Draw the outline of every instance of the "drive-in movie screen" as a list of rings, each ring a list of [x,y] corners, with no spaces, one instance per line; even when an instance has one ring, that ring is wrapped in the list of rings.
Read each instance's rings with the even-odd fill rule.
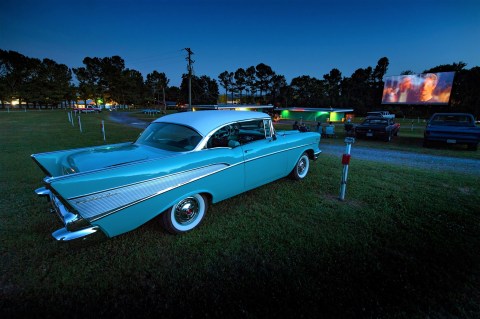
[[[382,98],[382,104],[431,104],[444,105],[449,103],[452,86],[455,72],[440,72],[438,73],[431,73],[408,75],[390,76],[385,78],[385,83]]]

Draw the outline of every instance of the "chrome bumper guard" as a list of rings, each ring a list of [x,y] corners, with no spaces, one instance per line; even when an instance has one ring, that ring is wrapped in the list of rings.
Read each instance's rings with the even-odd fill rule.
[[[98,226],[90,226],[90,224],[80,216],[69,211],[52,192],[44,187],[42,187],[35,190],[36,194],[41,197],[46,197],[52,204],[51,212],[56,214],[60,219],[64,223],[65,227],[53,232],[52,235],[57,241],[69,241],[79,239],[85,240],[85,239],[93,237],[104,237],[103,233]]]
[[[314,156],[313,160],[317,160],[322,152],[321,149],[319,152],[314,154]]]
[[[67,230],[66,228],[62,228],[52,233],[52,235],[56,240],[61,241],[69,241],[79,239],[83,239],[83,240],[87,239],[87,236],[92,235],[101,235],[101,232],[97,225],[92,227],[84,228],[84,229],[77,231],[72,232]]]

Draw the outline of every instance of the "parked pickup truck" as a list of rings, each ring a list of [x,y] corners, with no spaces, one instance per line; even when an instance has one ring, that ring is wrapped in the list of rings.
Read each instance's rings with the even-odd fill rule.
[[[367,112],[367,117],[370,116],[381,117],[388,118],[392,119],[396,117],[395,116],[394,114],[391,114],[387,111],[374,111],[370,112]]]
[[[400,123],[395,123],[394,119],[390,118],[368,116],[363,122],[355,127],[355,136],[358,138],[380,138],[387,142],[391,140],[393,136],[397,136],[400,128]]]
[[[469,150],[477,150],[480,139],[480,127],[475,126],[475,121],[472,114],[464,113],[434,113],[427,123],[424,133],[424,139],[423,143],[424,147],[429,147],[435,142],[439,142],[451,144],[466,144]]]

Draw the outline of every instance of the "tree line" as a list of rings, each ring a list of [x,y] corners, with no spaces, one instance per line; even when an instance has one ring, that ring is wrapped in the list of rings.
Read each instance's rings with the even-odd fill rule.
[[[85,57],[81,68],[71,68],[47,58],[42,60],[25,56],[17,52],[0,50],[0,93],[1,107],[6,108],[5,103],[18,98],[28,109],[42,106],[61,107],[70,107],[77,101],[93,100],[97,105],[111,102],[136,107],[162,107],[166,101],[172,101],[178,104],[188,104],[189,88],[188,74],[183,74],[180,87],[169,86],[170,81],[163,72],[153,71],[145,77],[137,70],[126,68],[124,60],[118,56],[101,58],[95,57]],[[376,66],[357,69],[350,77],[343,75],[336,67],[320,79],[307,75],[302,75],[294,78],[288,83],[284,76],[275,72],[271,67],[263,63],[234,71],[224,71],[218,75],[218,81],[205,75],[198,76],[193,75],[191,80],[192,105],[227,103],[227,99],[244,104],[272,104],[278,107],[319,107],[352,108],[360,115],[375,109],[385,108],[381,103],[384,82],[383,78],[388,69],[389,61],[387,57],[381,57]],[[480,67],[466,68],[466,63],[461,62],[435,67],[422,72],[441,72],[456,71],[450,105],[446,106],[419,106],[407,105],[387,106],[390,111],[400,115],[413,116],[424,116],[436,111],[455,111],[472,113],[476,116],[480,116],[480,92],[477,88],[480,83]],[[219,85],[223,88],[225,94],[220,94]],[[408,69],[401,74],[413,74]],[[76,80],[75,85],[73,79],[74,75]]]

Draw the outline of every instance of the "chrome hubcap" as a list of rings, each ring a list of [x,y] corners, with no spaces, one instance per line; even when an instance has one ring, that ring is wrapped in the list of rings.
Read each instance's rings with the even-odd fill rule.
[[[299,162],[297,167],[297,171],[300,176],[303,175],[306,169],[306,164],[307,166],[305,158],[302,158]]]
[[[175,208],[175,212],[174,213],[176,222],[183,225],[188,224],[194,221],[198,215],[199,211],[199,204],[198,200],[194,197],[189,197],[184,199],[177,204]]]

